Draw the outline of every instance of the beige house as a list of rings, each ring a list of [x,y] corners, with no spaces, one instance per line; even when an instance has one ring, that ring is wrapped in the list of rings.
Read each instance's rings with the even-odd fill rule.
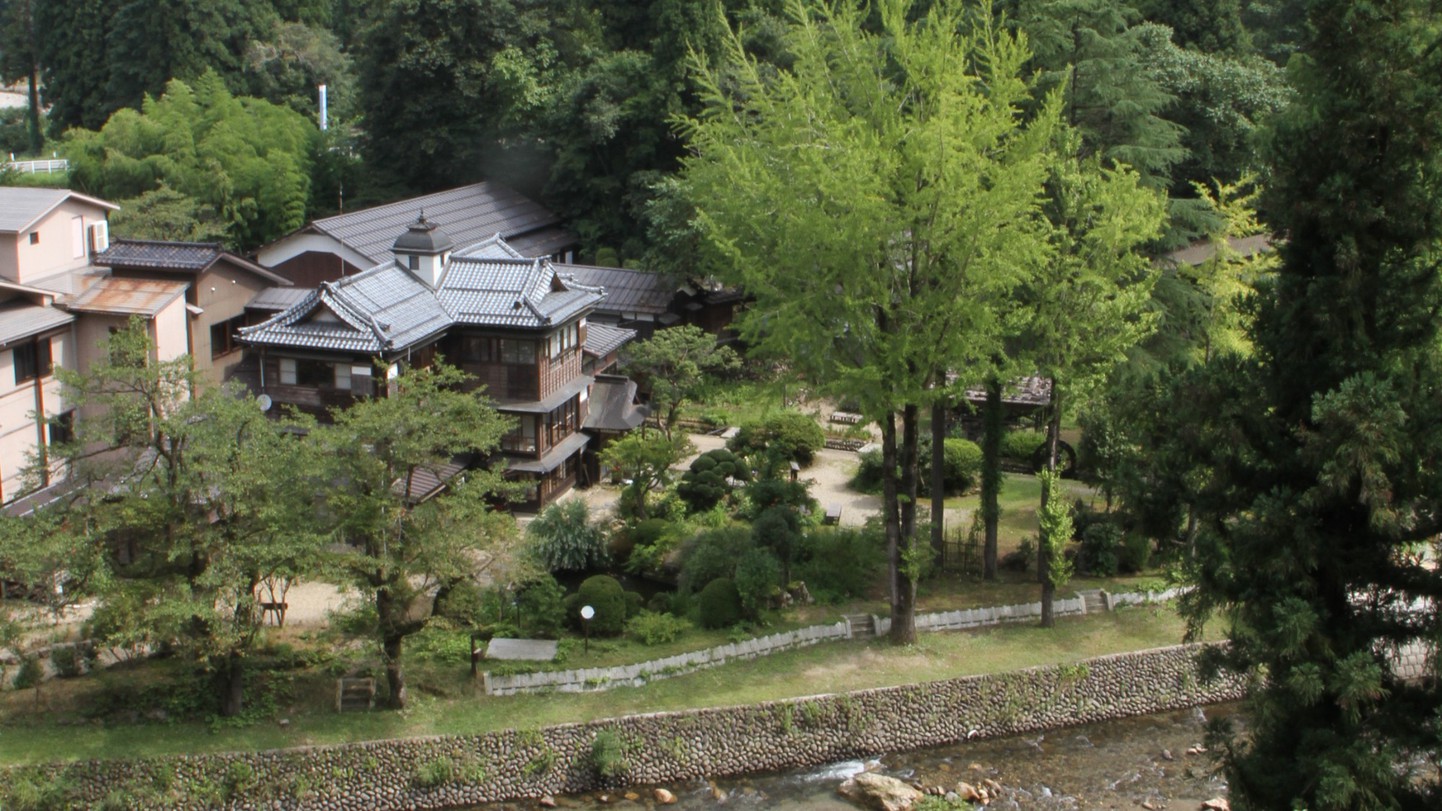
[[[54,306],[55,293],[0,281],[0,502],[8,503],[33,486],[47,486],[58,472],[47,465],[36,468],[43,472],[36,480],[26,483],[23,474],[32,461],[41,461],[50,443],[65,439],[74,424],[74,413],[63,400],[60,385],[52,373],[56,365],[75,365],[76,346],[73,315]]]
[[[118,208],[113,204],[68,190],[13,187],[4,187],[0,192],[0,279],[22,285],[67,294],[79,292],[76,286],[79,277],[89,266],[92,256],[109,247],[107,213]]]
[[[102,289],[83,305],[80,298],[70,307],[101,315],[121,315],[140,314],[152,319],[152,336],[163,358],[188,353],[202,383],[218,385],[224,382],[242,359],[242,348],[236,339],[239,328],[245,324],[246,306],[262,290],[291,284],[286,279],[215,244],[115,239],[108,249],[94,257],[93,266],[108,269],[109,275],[96,285]],[[183,308],[185,316],[178,328],[170,324],[175,319],[167,308],[155,309],[175,283],[184,285]],[[153,301],[143,302],[128,299],[142,288],[157,297]],[[95,307],[114,305],[121,308],[105,314]]]

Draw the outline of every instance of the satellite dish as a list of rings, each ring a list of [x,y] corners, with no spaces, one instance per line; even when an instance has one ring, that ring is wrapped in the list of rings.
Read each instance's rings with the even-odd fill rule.
[[[580,615],[583,619],[588,621],[594,617],[595,611],[593,607],[587,604],[580,609]]]
[[[268,412],[271,408],[273,404],[272,398],[266,394],[260,394],[257,399],[257,404],[262,412]]]

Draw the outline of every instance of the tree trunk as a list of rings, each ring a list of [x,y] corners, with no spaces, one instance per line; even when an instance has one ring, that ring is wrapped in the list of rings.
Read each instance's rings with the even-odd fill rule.
[[[1038,578],[1041,585],[1041,627],[1048,628],[1054,627],[1054,600],[1056,588],[1051,576],[1052,548],[1065,541],[1044,537],[1039,531],[1038,548]],[[1050,409],[1046,449],[1046,467],[1048,471],[1055,471],[1057,467],[1060,421],[1060,406],[1061,402],[1058,383],[1053,377],[1051,381]],[[1045,481],[1042,488],[1039,515],[1045,511],[1052,495]]]
[[[902,498],[902,485],[898,478],[898,445],[894,411],[881,420],[883,465],[883,512],[889,559],[891,624],[890,639],[894,644],[909,644],[915,641],[914,610],[914,586],[907,572],[906,559],[911,540],[904,533]],[[913,481],[915,455],[913,450]]]
[[[29,107],[27,113],[27,128],[30,150],[38,154],[44,143],[39,123],[40,103],[38,89],[38,66],[32,64],[27,77]]]
[[[947,407],[945,400],[939,400],[932,405],[931,422],[932,449],[931,468],[931,530],[930,537],[933,554],[933,564],[937,571],[941,570],[945,560],[945,502],[944,471]]]
[[[242,657],[237,652],[231,652],[217,673],[217,687],[221,700],[220,713],[222,717],[235,717],[243,711],[244,679],[244,669]]]
[[[983,417],[981,488],[981,501],[980,508],[984,525],[983,575],[985,580],[996,580],[998,573],[998,527],[1000,514],[999,493],[1002,480],[1000,468],[1000,454],[1003,416],[1002,401],[1002,382],[998,377],[987,381]]]
[[[407,606],[398,604],[388,587],[382,586],[376,589],[377,620],[379,625],[389,694],[384,705],[393,709],[404,709],[406,702],[406,690],[401,660],[405,635],[400,629],[404,623]]]

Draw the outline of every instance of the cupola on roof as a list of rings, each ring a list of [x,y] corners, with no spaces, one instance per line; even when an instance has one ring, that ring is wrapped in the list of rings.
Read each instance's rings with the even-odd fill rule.
[[[408,227],[407,231],[397,238],[393,246],[393,251],[397,253],[437,255],[452,248],[454,243],[449,236],[434,223],[428,221],[422,208],[417,220]]]

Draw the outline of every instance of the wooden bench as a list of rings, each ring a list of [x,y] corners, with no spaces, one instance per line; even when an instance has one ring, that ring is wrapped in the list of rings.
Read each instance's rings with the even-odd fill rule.
[[[838,504],[831,504],[827,506],[823,524],[830,525],[836,525],[840,523],[842,512],[842,506]]]

